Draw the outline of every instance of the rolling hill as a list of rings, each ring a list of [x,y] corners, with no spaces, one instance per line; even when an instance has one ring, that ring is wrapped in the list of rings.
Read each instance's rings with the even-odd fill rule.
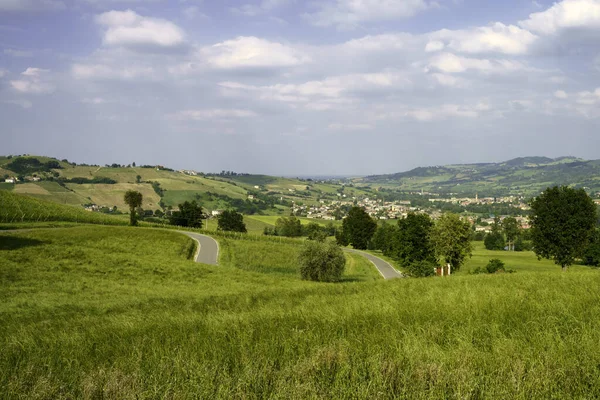
[[[514,195],[521,194],[525,196],[530,196],[535,194],[549,186],[564,185],[587,188],[591,192],[600,192],[600,160],[585,160],[573,157],[561,157],[553,159],[545,157],[522,157],[499,163],[460,164],[443,166],[421,167],[405,172],[383,175],[375,175],[354,180],[358,184],[370,184],[407,191],[423,191],[439,193],[452,193],[470,195],[477,193],[485,195]]]

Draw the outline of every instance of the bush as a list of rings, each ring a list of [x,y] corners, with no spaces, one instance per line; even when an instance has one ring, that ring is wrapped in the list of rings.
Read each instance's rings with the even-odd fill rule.
[[[299,256],[300,272],[302,279],[323,282],[335,282],[340,280],[344,271],[346,260],[342,250],[339,246],[332,242],[324,243],[312,240],[305,242]]]
[[[514,273],[514,270],[506,270],[504,262],[498,259],[490,259],[488,263],[485,267],[479,267],[474,270],[471,274],[483,274],[488,273],[486,274],[505,273]]]
[[[487,272],[491,274],[499,272],[505,272],[505,266],[504,262],[498,259],[491,259],[488,263],[485,268]]]
[[[422,260],[420,261],[416,261],[408,265],[407,268],[410,276],[415,277],[427,277],[435,275],[436,264],[426,260]]]

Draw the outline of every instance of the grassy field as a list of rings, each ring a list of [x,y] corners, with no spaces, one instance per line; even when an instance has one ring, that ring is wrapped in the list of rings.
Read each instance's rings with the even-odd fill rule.
[[[297,280],[299,276],[299,265],[297,261],[300,241],[292,241],[280,242],[276,240],[241,240],[221,239],[221,261],[222,265],[230,266],[248,271],[279,275]],[[382,279],[373,264],[363,257],[355,254],[346,254],[347,262],[343,280],[347,282],[356,281],[370,281]]]
[[[80,207],[59,204],[13,193],[8,191],[0,191],[0,223],[44,222],[54,221],[87,223],[117,225],[124,225],[128,224],[128,220],[126,216],[113,216],[100,213],[89,212]]]
[[[377,281],[360,257],[351,257],[349,276],[361,277],[338,284],[321,284],[302,281],[293,273],[294,249],[286,240],[281,247],[268,240],[221,240],[222,266],[199,265],[188,260],[193,250],[193,241],[174,232],[124,227],[80,227],[0,233],[0,383],[3,398],[274,398],[289,399],[312,398],[423,398],[509,398],[513,399],[592,398],[600,397],[600,272],[589,269],[514,274]]]

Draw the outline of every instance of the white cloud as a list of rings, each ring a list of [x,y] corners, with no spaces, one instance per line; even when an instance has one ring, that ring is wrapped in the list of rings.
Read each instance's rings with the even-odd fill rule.
[[[310,62],[310,58],[301,52],[289,46],[277,42],[273,42],[255,37],[244,37],[240,36],[235,39],[225,41],[203,49],[202,52],[211,66],[222,69],[288,67]]]
[[[369,22],[387,20],[393,20],[411,17],[420,12],[428,8],[432,5],[424,0],[337,0],[333,1],[324,1],[318,5],[319,10],[313,13],[307,14],[304,17],[312,24],[318,26],[335,26],[339,28],[346,29],[354,28],[365,22]]]
[[[32,94],[43,94],[52,93],[55,89],[55,85],[50,81],[49,70],[30,67],[21,73],[22,79],[10,81],[11,87],[15,90],[21,93]]]
[[[443,30],[432,33],[430,36],[433,41],[428,43],[426,51],[430,51],[441,50],[445,45],[451,49],[459,52],[475,54],[478,53],[489,53],[493,52],[514,55],[526,54],[531,46],[538,38],[528,31],[513,25],[505,25],[501,23],[495,23],[487,26],[464,30]]]
[[[234,82],[223,82],[218,85],[232,93],[251,94],[252,99],[289,103],[294,106],[301,104],[308,109],[320,111],[343,107],[356,102],[361,93],[384,91],[402,91],[413,83],[402,72],[391,70],[377,73],[357,74],[352,74],[329,77],[322,80],[301,83],[279,84],[268,86],[255,86],[242,84]]]
[[[49,10],[64,9],[65,5],[63,1],[55,0],[0,0],[0,11],[38,11]]]
[[[241,109],[203,109],[199,110],[184,110],[170,115],[171,119],[182,120],[196,121],[215,120],[222,120],[257,117],[258,115],[254,111]]]
[[[3,103],[15,105],[22,107],[24,109],[30,109],[32,106],[33,105],[31,101],[20,99],[18,100],[7,100],[3,101]]]
[[[525,69],[525,66],[520,62],[508,60],[494,60],[470,58],[458,56],[451,53],[444,53],[432,58],[427,68],[427,71],[431,70],[438,71],[445,73],[461,73],[470,70],[474,70],[487,73],[505,73]]]
[[[120,80],[130,80],[138,78],[152,78],[154,75],[154,70],[150,67],[135,66],[133,67],[112,67],[102,64],[74,64],[71,69],[71,73],[75,79],[104,80],[109,80],[113,79]]]
[[[0,69],[0,78],[3,78],[8,72],[6,70]]]
[[[163,19],[144,17],[139,15],[130,9],[125,11],[110,11],[96,16],[96,22],[106,28],[103,38],[103,43],[108,46],[120,46],[132,48],[176,48],[185,45],[185,34],[178,26],[169,21]]]
[[[373,126],[369,124],[358,123],[358,124],[333,123],[328,125],[328,129],[332,130],[347,131],[355,131],[372,130]]]
[[[33,56],[33,53],[31,51],[12,49],[4,49],[3,52],[6,55],[14,57],[22,57],[24,58]]]
[[[255,16],[264,14],[289,4],[292,0],[263,0],[256,4],[245,4],[239,7],[234,7],[230,9],[232,12],[248,16]]]
[[[600,103],[600,88],[598,88],[593,92],[589,91],[585,91],[577,93],[576,98],[576,102],[581,105],[594,105],[598,103]]]
[[[209,18],[206,14],[202,13],[199,7],[197,6],[188,6],[190,7],[185,7],[182,11],[183,15],[188,19],[204,18],[205,19]]]
[[[520,26],[540,34],[553,35],[564,29],[577,28],[600,29],[600,0],[564,0],[541,12],[531,14],[527,20],[519,22]]]
[[[87,104],[97,105],[104,104],[107,102],[104,98],[100,97],[95,97],[91,98],[83,98],[81,101],[82,103]]]
[[[462,86],[462,79],[456,77],[451,75],[439,73],[434,73],[430,75],[435,79],[437,83],[443,86],[453,87],[457,87]]]
[[[568,94],[564,91],[562,90],[558,90],[554,92],[554,96],[559,99],[566,99],[568,98]]]
[[[427,43],[425,50],[427,52],[434,52],[439,51],[444,49],[445,45],[443,42],[436,40],[435,40]]]

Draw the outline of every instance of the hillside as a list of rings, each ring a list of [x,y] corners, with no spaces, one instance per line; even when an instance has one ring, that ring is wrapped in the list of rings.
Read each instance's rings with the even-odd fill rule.
[[[585,160],[573,157],[561,157],[554,159],[543,157],[523,157],[499,163],[460,164],[443,166],[421,167],[406,172],[384,175],[369,176],[355,180],[356,183],[369,184],[374,184],[406,191],[422,191],[441,193],[473,194],[477,193],[485,195],[514,195],[521,194],[525,196],[530,196],[535,194],[549,186],[560,185],[566,185],[589,188],[591,192],[600,192],[600,160]]]
[[[40,156],[27,156],[11,157],[1,156],[0,161],[0,179],[18,177],[18,183],[0,183],[0,190],[8,190],[57,203],[76,206],[93,204],[125,211],[127,207],[122,198],[127,190],[135,190],[142,193],[144,200],[142,208],[146,210],[164,210],[170,207],[175,208],[185,201],[197,200],[208,211],[233,207],[247,214],[283,215],[288,214],[292,204],[318,204],[321,199],[338,200],[338,193],[341,186],[329,183],[261,175],[238,174],[232,173],[209,174],[193,171],[176,171],[159,166],[89,165],[78,165],[69,161]],[[352,188],[344,193],[350,196],[368,196],[372,193],[367,189]]]

